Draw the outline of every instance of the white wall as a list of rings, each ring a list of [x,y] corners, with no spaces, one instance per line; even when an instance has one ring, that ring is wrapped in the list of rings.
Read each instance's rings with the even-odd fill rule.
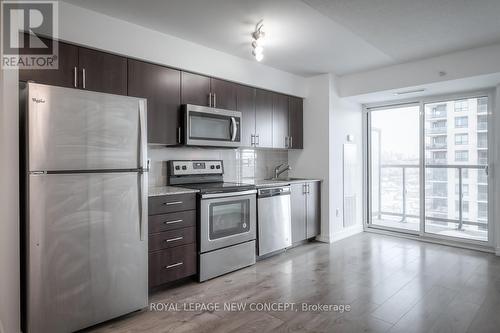
[[[362,106],[357,103],[349,101],[339,96],[338,87],[338,79],[334,78],[330,89],[332,108],[332,113],[330,131],[330,166],[331,172],[330,201],[333,219],[332,224],[334,241],[362,231],[363,227],[362,216],[363,218],[363,174],[362,161],[363,157],[362,140]],[[344,175],[343,164],[343,152],[344,144],[347,143],[347,135],[352,135],[354,139],[351,143],[356,145],[357,149],[357,165],[354,173],[358,176],[354,179],[354,183],[356,199],[356,225],[344,228],[344,196],[343,179]],[[340,213],[337,215],[337,209]]]
[[[422,60],[395,65],[363,72],[346,75],[340,78],[340,94],[342,97],[353,96],[395,89],[401,89],[433,83],[453,80],[496,73],[500,72],[500,44],[468,50]],[[446,72],[446,76],[439,76],[440,71]]]
[[[306,97],[304,101],[304,117],[303,115],[304,145],[303,150],[291,150],[288,154],[289,163],[292,169],[289,173],[291,177],[301,177],[318,178],[323,180],[321,186],[321,231],[320,240],[329,242],[331,238],[331,230],[330,225],[331,217],[329,197],[330,179],[329,159],[330,151],[329,141],[330,111],[330,74],[324,74],[307,79],[306,90]]]
[[[339,97],[337,87],[337,78],[330,74],[324,74],[307,79],[306,99],[304,101],[304,150],[289,151],[289,162],[292,168],[289,174],[293,177],[312,177],[322,179],[321,222],[321,234],[318,239],[327,242],[331,242],[353,233],[362,231],[362,131],[362,110],[361,105]],[[343,145],[346,141],[347,134],[353,134],[358,148],[358,167],[356,172],[359,176],[356,185],[358,207],[356,227],[343,230]],[[336,213],[337,207],[339,211],[338,217]]]
[[[20,332],[20,306],[19,291],[20,285],[19,262],[19,215],[18,156],[18,75],[16,70],[0,70],[0,191],[0,310],[0,333]]]
[[[275,91],[303,97],[305,92],[305,78],[266,66],[253,60],[246,60],[172,36],[168,35],[121,20],[63,2],[60,2],[59,13],[59,38],[63,40],[148,61],[204,74]]]

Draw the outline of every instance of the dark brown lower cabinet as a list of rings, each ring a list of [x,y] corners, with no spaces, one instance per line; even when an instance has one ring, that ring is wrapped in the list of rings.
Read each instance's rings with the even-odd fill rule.
[[[149,240],[148,246],[149,254],[149,288],[154,288],[166,283],[197,274],[197,246],[196,223],[196,201],[195,193],[190,194],[170,195],[163,196],[150,197],[148,206],[150,215],[148,220]]]
[[[196,243],[180,246],[167,250],[150,252],[149,257],[149,287],[151,288],[189,276],[193,275],[197,273],[197,266]]]

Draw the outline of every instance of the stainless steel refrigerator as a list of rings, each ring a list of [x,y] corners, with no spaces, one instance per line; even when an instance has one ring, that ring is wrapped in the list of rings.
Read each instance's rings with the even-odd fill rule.
[[[25,122],[26,217],[26,320],[28,332],[72,332],[145,307],[148,301],[147,258],[147,162],[146,101],[142,99],[29,83],[22,91]]]

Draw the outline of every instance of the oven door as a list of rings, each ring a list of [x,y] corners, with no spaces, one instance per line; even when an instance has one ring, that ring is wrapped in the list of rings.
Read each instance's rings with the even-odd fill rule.
[[[201,196],[200,211],[200,251],[201,253],[241,243],[256,239],[256,190],[249,191],[218,194],[209,194]]]
[[[184,119],[185,127],[185,145],[208,146],[239,147],[241,144],[241,112],[213,108],[193,105],[183,105],[185,115]]]

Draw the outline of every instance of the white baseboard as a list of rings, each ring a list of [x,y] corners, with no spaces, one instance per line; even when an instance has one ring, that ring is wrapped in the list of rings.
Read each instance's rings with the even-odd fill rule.
[[[332,242],[329,236],[327,235],[320,234],[320,235],[315,238],[317,241],[326,243],[330,243]]]
[[[342,230],[334,233],[333,237],[332,242],[335,242],[346,238],[362,232],[364,231],[363,226],[364,225],[358,225],[347,228],[345,228]]]

